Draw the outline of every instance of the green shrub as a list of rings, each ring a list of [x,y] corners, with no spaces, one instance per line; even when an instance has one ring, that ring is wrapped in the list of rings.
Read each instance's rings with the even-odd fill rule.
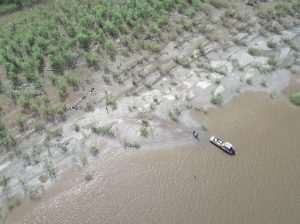
[[[58,79],[56,75],[54,74],[49,74],[48,77],[49,80],[51,81],[52,85],[56,85],[58,81]]]
[[[30,189],[28,192],[28,197],[29,197],[31,201],[36,201],[40,199],[41,197],[41,196],[38,189]]]
[[[149,50],[154,53],[156,53],[160,52],[161,48],[159,44],[155,42],[149,41],[148,41],[144,42],[144,44],[145,48]]]
[[[87,49],[89,48],[90,38],[87,34],[82,33],[78,35],[77,39],[79,43],[82,48]]]
[[[257,4],[257,0],[248,0],[247,3],[247,5],[251,6],[255,6],[253,5]]]
[[[124,142],[124,147],[127,148],[128,147],[135,148],[139,149],[141,147],[140,143],[136,140],[130,140],[126,139]]]
[[[64,83],[60,83],[58,86],[57,90],[59,95],[61,98],[65,98],[67,95],[66,85]]]
[[[253,56],[257,55],[258,54],[258,50],[259,49],[255,48],[252,47],[248,49],[248,53]]]
[[[271,66],[275,66],[277,64],[277,60],[275,55],[270,55],[268,58],[268,64]]]
[[[131,113],[132,112],[137,109],[137,106],[134,104],[130,104],[128,105],[128,109]]]
[[[299,45],[295,43],[296,42],[288,38],[285,38],[284,41],[290,48],[296,51],[300,50],[299,49]]]
[[[270,6],[264,6],[260,7],[257,11],[257,16],[263,19],[271,20],[276,18],[276,16],[274,8]]]
[[[25,118],[19,115],[16,117],[16,124],[21,128],[19,129],[24,130],[25,126],[25,122],[26,122]]]
[[[168,114],[169,118],[174,121],[177,122],[179,117],[181,113],[179,109],[180,108],[174,107],[172,108],[170,108]]]
[[[281,1],[277,3],[276,3],[275,7],[276,13],[278,16],[284,17],[290,14],[293,14],[293,12],[290,6],[290,3]]]
[[[300,92],[295,92],[297,93],[292,94],[290,97],[291,102],[295,105],[300,106]]]
[[[32,103],[32,102],[29,98],[29,97],[24,95],[22,96],[21,96],[19,100],[18,99],[18,103],[25,109],[28,110],[30,107]]]
[[[92,126],[91,128],[93,132],[99,135],[101,135],[109,137],[115,137],[115,133],[112,127],[110,126]]]
[[[45,105],[42,109],[43,112],[45,117],[49,119],[54,119],[56,113],[56,109],[53,107],[49,105]]]
[[[52,55],[51,55],[48,57],[51,65],[54,70],[59,70],[63,69],[65,64],[65,60],[63,58],[61,54],[58,54],[54,56]]]
[[[202,55],[204,52],[204,48],[202,44],[203,43],[199,43],[197,46],[197,48]]]
[[[104,82],[108,85],[112,84],[111,83],[110,77],[107,75],[103,75],[102,77]]]
[[[49,130],[49,133],[50,137],[57,138],[57,137],[61,137],[63,133],[63,129],[59,127],[55,128],[53,128]]]
[[[261,73],[265,73],[270,72],[272,71],[272,67],[259,64],[256,64],[254,67]]]
[[[115,48],[114,43],[110,40],[108,40],[105,44],[105,49],[108,55],[112,57],[114,57],[115,53]]]
[[[227,3],[223,0],[210,0],[210,4],[217,8],[220,8],[228,6],[227,5]]]
[[[98,60],[94,57],[92,53],[88,52],[89,53],[85,53],[85,59],[87,62],[89,66],[97,66],[99,64]]]
[[[33,125],[34,125],[34,127],[35,131],[40,132],[45,129],[46,122],[45,124],[45,122],[40,120],[36,120]]]
[[[80,130],[80,126],[77,124],[74,125],[74,130],[77,132],[81,131]]]
[[[116,98],[111,95],[107,95],[106,98],[106,106],[111,106],[113,110],[117,109],[117,103]]]
[[[141,136],[146,137],[148,137],[150,133],[148,128],[144,126],[143,126],[141,127],[140,128],[140,132]]]
[[[44,168],[45,170],[48,174],[50,178],[56,178],[56,172],[53,165],[51,161],[49,162],[47,159],[44,164]]]
[[[252,78],[248,78],[244,81],[249,85],[252,85],[253,83]]]
[[[221,105],[223,101],[223,99],[221,95],[219,94],[215,96],[212,96],[211,100],[210,101],[212,104],[217,105]]]
[[[3,122],[0,119],[0,143],[1,141],[3,145],[9,147],[14,146],[16,145],[16,141],[15,140],[8,132]],[[1,180],[0,182],[0,187],[1,185]]]
[[[293,3],[292,6],[292,10],[297,13],[299,14],[300,12],[300,5],[299,1],[297,1]]]
[[[174,62],[184,67],[185,68],[189,68],[190,66],[190,61],[188,57],[179,58],[177,55],[173,60],[174,60]]]
[[[15,195],[16,196],[14,196],[7,198],[6,202],[8,210],[11,211],[16,207],[18,207],[21,203],[21,201],[19,197]]]
[[[115,26],[111,21],[107,21],[104,27],[104,30],[108,32],[111,36],[116,37],[117,35],[117,30]]]
[[[262,79],[264,80],[261,80],[261,86],[266,87],[267,86],[267,82],[266,79]]]
[[[19,8],[18,5],[14,4],[3,4],[5,5],[0,5],[0,15],[8,13],[10,13],[17,10]]]
[[[267,46],[270,48],[276,48],[277,47],[277,43],[271,40],[268,40],[267,42]]]
[[[57,108],[55,109],[57,114],[61,115],[65,115],[64,114],[67,110],[66,106],[57,106],[59,107],[55,107]]]
[[[73,73],[69,73],[69,71],[65,76],[65,78],[68,84],[74,87],[78,87],[79,83],[78,79],[76,77]]]
[[[88,182],[92,180],[93,178],[91,174],[86,174],[85,177],[85,181]]]
[[[147,80],[146,79],[143,83],[146,88],[150,90],[152,89],[152,85],[150,81]]]
[[[94,145],[90,148],[90,151],[91,155],[95,157],[98,156],[98,155],[100,152],[98,148]]]
[[[123,56],[128,57],[130,52],[129,48],[125,47],[124,46],[121,50],[121,52]]]

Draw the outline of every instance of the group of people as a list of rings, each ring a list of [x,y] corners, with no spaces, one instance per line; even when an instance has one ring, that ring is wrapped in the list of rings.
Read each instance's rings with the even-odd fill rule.
[[[80,102],[84,100],[86,97],[84,94],[78,101],[71,106],[71,109],[75,110],[73,109],[78,110],[78,106]],[[89,94],[90,93],[94,92],[94,88],[92,88],[89,90]]]

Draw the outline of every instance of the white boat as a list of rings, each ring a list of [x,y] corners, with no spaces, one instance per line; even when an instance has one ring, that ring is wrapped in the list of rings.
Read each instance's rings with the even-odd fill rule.
[[[233,145],[228,142],[226,142],[222,140],[221,139],[214,136],[211,136],[210,138],[210,142],[212,143],[224,151],[231,155],[235,155],[235,148],[234,150]]]

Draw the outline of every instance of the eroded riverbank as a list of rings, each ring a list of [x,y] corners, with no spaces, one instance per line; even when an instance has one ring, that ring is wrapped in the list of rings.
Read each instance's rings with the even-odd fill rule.
[[[78,178],[85,186],[84,175],[99,161],[109,167],[103,159],[107,158],[113,164],[115,163],[110,154],[122,156],[117,160],[123,160],[124,155],[134,155],[140,149],[174,148],[191,144],[194,140],[190,133],[195,126],[208,125],[204,118],[197,123],[189,116],[191,111],[200,111],[204,114],[212,107],[220,107],[237,95],[250,91],[262,91],[269,94],[270,99],[280,97],[283,89],[291,83],[291,77],[299,80],[300,58],[298,46],[300,35],[299,19],[290,17],[282,18],[279,22],[266,20],[257,16],[254,8],[240,2],[233,14],[226,10],[213,7],[212,16],[199,15],[190,28],[184,29],[174,39],[162,38],[160,53],[144,51],[137,52],[127,57],[117,56],[116,61],[111,62],[112,71],[118,71],[121,83],[117,82],[113,73],[108,84],[103,78],[109,75],[99,70],[83,80],[86,84],[78,91],[70,92],[70,98],[65,102],[69,108],[76,103],[78,110],[70,110],[45,126],[45,130],[37,131],[29,125],[25,132],[14,131],[18,144],[15,154],[7,153],[0,157],[0,172],[3,177],[9,178],[7,190],[0,197],[0,203],[5,215],[8,206],[7,199],[13,197],[20,198],[24,196],[33,198],[43,196],[43,192],[58,181],[64,178],[63,173],[71,167],[81,167],[83,174]],[[84,61],[78,68],[80,74],[86,73],[86,65]],[[10,111],[4,114],[4,119],[15,118],[15,114]],[[182,15],[173,14],[174,20],[182,19]],[[209,126],[209,131],[217,135],[217,131]],[[109,100],[109,112],[105,108]],[[207,139],[203,131],[202,140]],[[162,37],[169,36],[168,30]],[[276,30],[267,30],[271,26]],[[256,54],[251,53],[254,47]],[[145,39],[144,43],[152,43]],[[110,175],[108,171],[105,175]]]
[[[47,193],[41,201],[35,204],[26,200],[20,207],[14,210],[7,221],[11,223],[137,223],[281,223],[297,223],[300,218],[298,213],[299,197],[299,181],[298,174],[300,170],[299,160],[300,154],[298,149],[300,128],[299,109],[291,104],[285,95],[276,100],[272,100],[266,94],[248,93],[246,95],[237,97],[223,108],[209,111],[207,115],[199,112],[190,114],[196,121],[205,122],[208,129],[207,137],[211,132],[230,141],[237,147],[237,157],[231,157],[211,145],[205,140],[200,144],[192,141],[190,146],[171,149],[131,151],[107,151],[85,168],[75,167]],[[86,184],[83,180],[87,169],[93,174],[94,179]]]

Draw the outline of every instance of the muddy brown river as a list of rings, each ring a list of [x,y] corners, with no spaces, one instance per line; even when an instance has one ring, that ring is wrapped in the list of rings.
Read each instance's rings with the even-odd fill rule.
[[[271,100],[268,95],[250,93],[243,96],[235,98],[223,108],[209,111],[208,115],[194,113],[190,114],[195,120],[206,123],[208,128],[207,139],[211,133],[227,140],[236,146],[237,155],[233,157],[228,155],[212,145],[206,140],[200,144],[195,141],[190,146],[182,148],[153,150],[127,151],[118,150],[104,153],[90,165],[89,170],[95,178],[87,183],[83,180],[87,170],[76,167],[67,173],[43,198],[40,202],[34,203],[25,200],[22,205],[10,214],[8,223],[26,223],[30,224],[41,223],[73,224],[118,223],[131,224],[204,223],[262,223],[266,224],[285,223],[300,223],[300,109],[290,103],[287,97],[283,96],[277,100]]]

